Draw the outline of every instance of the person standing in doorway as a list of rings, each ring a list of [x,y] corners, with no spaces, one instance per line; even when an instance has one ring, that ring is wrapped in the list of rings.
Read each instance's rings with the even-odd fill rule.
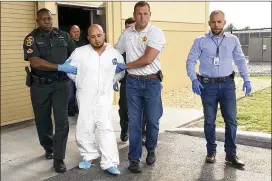
[[[70,117],[74,117],[77,113],[78,115],[78,107],[76,99],[76,87],[74,81],[70,80],[69,83],[69,97],[68,112],[68,116]],[[88,42],[81,39],[80,38],[80,28],[76,25],[72,25],[74,26],[71,26],[69,33],[72,38],[73,39],[75,43],[77,48],[88,44]]]
[[[23,45],[24,53],[24,59],[30,62],[31,70],[31,75],[33,79],[33,83],[30,86],[30,94],[35,117],[35,121],[40,143],[45,150],[45,159],[54,159],[53,165],[57,173],[66,172],[66,166],[64,162],[67,141],[69,129],[68,116],[68,104],[69,86],[68,84],[69,78],[66,73],[76,74],[77,70],[76,67],[70,65],[70,61],[65,62],[69,55],[74,51],[76,47],[74,42],[68,34],[53,27],[53,23],[50,10],[43,8],[37,11],[37,18],[36,20],[38,27],[25,37]],[[53,125],[51,117],[52,111],[52,107],[53,108],[55,127],[55,133],[53,136]]]
[[[209,22],[210,32],[198,38],[196,38],[189,53],[186,66],[187,70],[187,74],[190,78],[192,82],[192,91],[201,97],[204,113],[204,131],[207,143],[206,146],[207,150],[206,163],[214,163],[216,155],[216,146],[215,122],[217,113],[218,103],[220,104],[220,108],[225,124],[225,144],[224,146],[226,155],[225,160],[236,166],[242,166],[246,165],[236,156],[236,146],[235,142],[236,138],[237,126],[236,115],[237,115],[235,86],[234,77],[234,73],[232,63],[234,61],[238,68],[240,74],[244,81],[243,88],[246,92],[245,95],[249,96],[251,92],[251,87],[248,70],[244,54],[243,54],[239,40],[236,36],[224,32],[224,27],[226,23],[224,12],[218,10],[211,12]],[[200,65],[199,69],[200,75],[195,73],[195,65],[199,59]]]
[[[147,152],[146,163],[149,165],[153,165],[156,160],[155,148],[156,148],[159,130],[159,121],[163,113],[163,110],[161,97],[162,83],[161,85],[162,77],[160,59],[160,55],[165,45],[165,39],[164,34],[161,29],[160,29],[149,22],[151,16],[150,5],[144,1],[140,1],[135,4],[133,13],[135,22],[135,25],[125,30],[121,35],[116,45],[116,49],[121,53],[126,52],[126,64],[119,64],[118,62],[116,72],[127,70],[128,74],[126,84],[126,89],[129,120],[129,149],[128,158],[130,163],[129,170],[133,173],[140,173],[141,171],[140,161],[142,154],[142,134],[141,136],[142,129],[141,127],[143,111],[147,121],[146,130],[146,140],[145,145]]]

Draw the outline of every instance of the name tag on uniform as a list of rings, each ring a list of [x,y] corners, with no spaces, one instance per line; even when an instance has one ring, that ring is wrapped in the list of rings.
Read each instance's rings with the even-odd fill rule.
[[[214,57],[214,65],[217,66],[218,66],[220,61],[219,58],[220,57]]]

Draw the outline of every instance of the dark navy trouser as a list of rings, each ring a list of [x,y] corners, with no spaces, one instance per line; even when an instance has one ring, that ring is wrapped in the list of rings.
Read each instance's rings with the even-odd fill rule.
[[[147,151],[154,151],[157,145],[157,141],[159,130],[159,121],[163,113],[163,109],[162,105],[161,94],[162,85],[159,79],[143,80],[138,80],[135,78],[127,76],[126,89],[127,102],[128,106],[129,124],[129,149],[128,158],[131,164],[136,162],[139,163],[142,155],[142,114],[143,110],[145,111],[144,115],[146,116],[146,142],[145,144]]]
[[[218,103],[220,104],[220,108],[223,119],[224,117],[225,127],[225,143],[224,147],[227,156],[236,156],[236,146],[235,144],[237,128],[236,119],[237,111],[236,104],[235,81],[230,77],[225,81],[219,82],[201,83],[205,87],[201,91],[201,96],[203,107],[205,121],[204,119],[204,130],[207,143],[206,145],[208,154],[216,153],[216,146],[215,122],[217,113]]]

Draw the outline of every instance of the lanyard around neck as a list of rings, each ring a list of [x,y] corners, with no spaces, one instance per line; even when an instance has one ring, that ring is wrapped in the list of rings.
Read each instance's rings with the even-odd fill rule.
[[[217,47],[216,50],[216,57],[220,56],[219,55],[219,48],[225,37],[225,35],[223,35],[223,38],[219,44],[219,45],[215,42],[213,38],[215,36],[211,37],[211,38]]]

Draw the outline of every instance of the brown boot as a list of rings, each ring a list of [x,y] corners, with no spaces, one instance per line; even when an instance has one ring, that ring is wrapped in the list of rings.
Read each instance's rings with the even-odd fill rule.
[[[207,154],[205,162],[206,161],[208,163],[214,163],[215,161],[215,156],[217,156],[213,153],[214,154]]]

